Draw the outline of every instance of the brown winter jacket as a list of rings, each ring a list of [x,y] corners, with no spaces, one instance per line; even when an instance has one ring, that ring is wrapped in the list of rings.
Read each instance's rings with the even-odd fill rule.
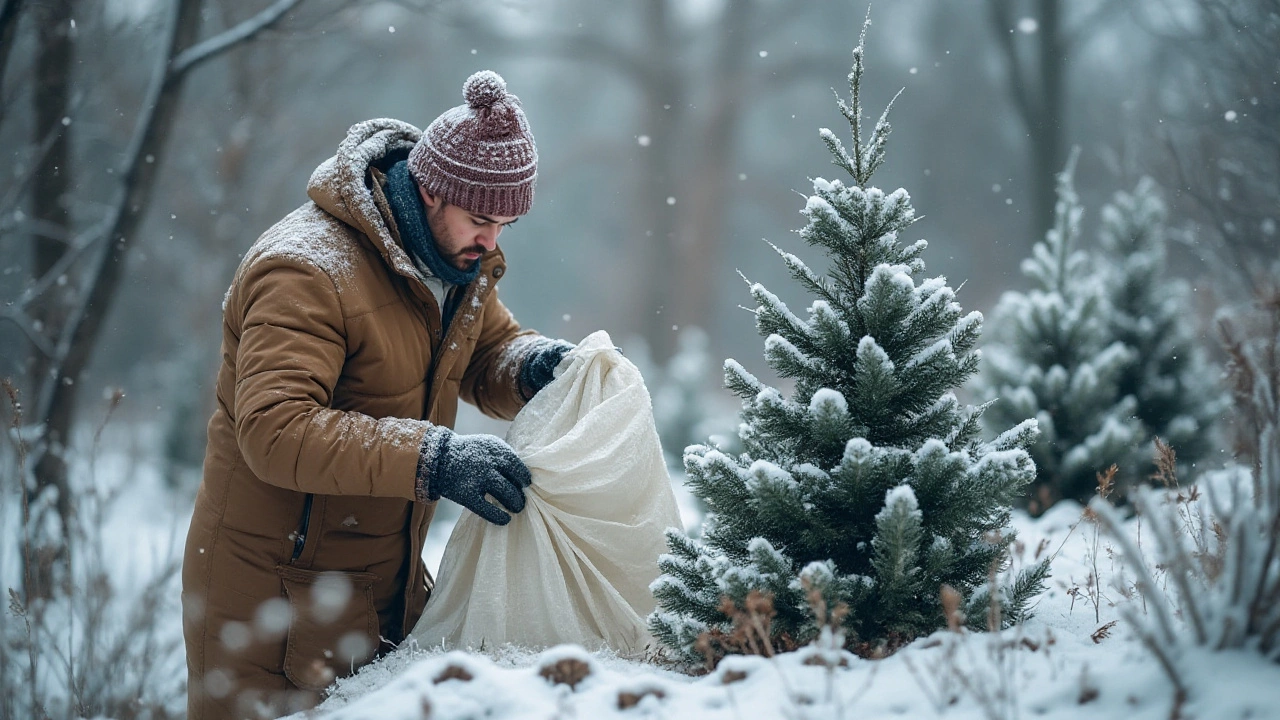
[[[381,119],[353,125],[337,154],[314,171],[308,189],[310,201],[264,233],[245,255],[225,299],[222,353],[203,475],[188,536],[182,577],[191,720],[251,716],[250,700],[277,705],[287,694],[296,708],[312,704],[330,680],[368,661],[380,644],[399,642],[422,613],[432,583],[419,556],[435,504],[414,501],[420,442],[430,423],[453,426],[459,396],[493,417],[511,419],[523,405],[517,374],[530,340],[498,298],[494,285],[507,269],[500,250],[485,255],[478,278],[465,287],[446,336],[440,337],[441,310],[401,245],[376,177],[411,149],[421,131],[403,122]]]

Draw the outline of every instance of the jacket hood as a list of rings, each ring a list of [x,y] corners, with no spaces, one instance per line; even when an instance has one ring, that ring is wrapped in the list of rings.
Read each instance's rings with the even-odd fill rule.
[[[334,156],[325,161],[312,172],[308,185],[308,196],[321,209],[364,234],[376,247],[395,271],[408,277],[415,277],[416,273],[408,255],[394,238],[375,202],[369,186],[370,168],[387,164],[392,158],[403,159],[418,141],[422,133],[417,127],[395,119],[379,118],[357,123],[351,127]]]

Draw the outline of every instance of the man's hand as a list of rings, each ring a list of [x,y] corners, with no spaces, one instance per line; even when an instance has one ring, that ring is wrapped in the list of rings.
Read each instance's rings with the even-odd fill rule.
[[[450,498],[495,525],[506,525],[511,516],[484,498],[488,493],[512,513],[520,513],[525,507],[524,491],[531,483],[531,472],[506,442],[496,436],[485,434],[459,435],[444,426],[434,426],[423,440],[418,470],[416,493],[420,500],[437,500],[441,497]]]
[[[575,349],[575,345],[563,340],[549,340],[536,347],[524,359],[520,374],[520,381],[527,400],[531,398],[554,379],[554,370],[566,354]]]

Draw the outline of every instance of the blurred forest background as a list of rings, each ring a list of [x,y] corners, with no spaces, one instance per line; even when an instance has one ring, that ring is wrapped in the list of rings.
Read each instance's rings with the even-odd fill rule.
[[[105,388],[125,389],[120,415],[164,427],[166,452],[178,463],[198,466],[218,353],[221,298],[241,254],[264,229],[305,200],[305,179],[358,120],[389,115],[422,126],[460,100],[461,81],[478,68],[496,69],[523,100],[540,146],[540,180],[535,211],[502,239],[514,271],[504,285],[504,299],[525,325],[574,341],[599,328],[660,367],[680,346],[681,329],[705,329],[708,387],[719,385],[718,359],[732,355],[751,366],[761,352],[738,271],[798,303],[767,240],[806,256],[794,235],[809,177],[834,174],[815,129],[841,126],[828,88],[841,88],[867,3],[826,0],[629,0],[625,2],[490,0],[4,0],[0,17],[0,142],[7,159],[0,181],[0,376],[11,377],[26,401],[26,421],[66,433],[76,424],[74,408],[101,406]],[[915,227],[930,241],[929,271],[947,275],[966,307],[988,311],[1003,291],[1025,285],[1017,265],[1052,222],[1053,180],[1074,144],[1083,149],[1076,182],[1087,208],[1150,173],[1163,185],[1184,244],[1172,262],[1194,285],[1203,321],[1248,283],[1212,281],[1211,271],[1263,270],[1275,253],[1274,187],[1256,187],[1260,171],[1274,184],[1276,156],[1250,154],[1249,132],[1278,104],[1274,62],[1239,67],[1240,24],[1274,11],[1274,0],[902,0],[873,7],[868,98],[877,108],[903,89],[892,118],[895,137],[880,185],[906,188],[926,219]],[[1230,210],[1251,216],[1247,227],[1218,208],[1237,185]]]
[[[817,129],[846,133],[829,89],[842,89],[868,2],[856,0],[0,0],[0,370],[20,404],[34,498],[48,489],[51,516],[66,515],[75,496],[62,447],[87,447],[111,411],[111,441],[161,465],[181,508],[195,492],[219,355],[221,302],[239,258],[261,232],[305,200],[306,180],[358,120],[388,115],[422,127],[461,99],[461,83],[477,69],[495,69],[522,100],[538,143],[541,170],[533,212],[501,238],[513,272],[503,282],[503,299],[525,326],[574,341],[605,328],[650,377],[668,452],[733,428],[737,402],[721,388],[720,361],[731,356],[768,379],[740,271],[800,309],[808,304],[765,239],[810,260],[795,232],[812,176],[837,176]],[[991,310],[1003,292],[1027,287],[1018,265],[1053,222],[1054,176],[1080,147],[1076,179],[1089,244],[1104,201],[1150,174],[1170,208],[1170,269],[1193,287],[1194,334],[1221,365],[1214,314],[1261,299],[1275,283],[1280,185],[1280,63],[1275,54],[1278,0],[896,0],[873,4],[864,97],[875,114],[897,94],[888,161],[876,179],[885,190],[903,186],[924,218],[913,229],[929,241],[928,271],[948,278],[966,309]],[[20,497],[16,474],[5,471],[3,504]],[[464,415],[461,431],[490,426]],[[7,401],[0,417],[16,423],[14,404]],[[18,442],[1,450],[12,468]]]

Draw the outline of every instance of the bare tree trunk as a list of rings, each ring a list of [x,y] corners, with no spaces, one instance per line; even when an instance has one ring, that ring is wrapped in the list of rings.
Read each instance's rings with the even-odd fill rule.
[[[711,110],[701,129],[698,159],[687,194],[689,202],[682,215],[684,221],[677,248],[681,259],[672,269],[678,276],[679,324],[710,328],[713,317],[715,293],[714,271],[715,261],[722,251],[730,176],[742,110],[741,106],[750,45],[750,29],[753,6],[752,0],[732,0],[726,10],[721,42],[711,81]]]
[[[1064,124],[1066,45],[1062,26],[1061,0],[1039,0],[1039,69],[1041,91],[1037,118],[1031,124],[1033,147],[1033,234],[1038,238],[1052,226],[1056,199],[1056,176],[1064,168],[1066,156]]]
[[[52,382],[46,383],[37,404],[37,418],[50,438],[68,440],[75,420],[77,387],[101,334],[103,324],[123,277],[127,255],[145,216],[178,112],[182,87],[192,68],[250,39],[273,25],[302,0],[278,0],[254,18],[200,43],[195,43],[201,19],[202,0],[179,0],[170,19],[165,54],[157,64],[155,76],[120,172],[122,185],[108,220],[102,257],[79,295],[79,301],[61,332],[53,355]],[[67,488],[67,464],[62,452],[42,452],[33,471],[42,487]]]
[[[1027,59],[1019,50],[1014,25],[1014,0],[988,0],[993,32],[1004,55],[1010,92],[1029,137],[1031,161],[1030,171],[1032,240],[1039,239],[1052,225],[1056,195],[1055,190],[1056,176],[1065,163],[1064,98],[1068,43],[1062,22],[1061,0],[1036,0],[1038,27],[1032,36],[1035,44],[1034,67],[1029,69]]]
[[[668,197],[679,203],[677,168],[683,149],[680,139],[681,118],[686,114],[686,90],[684,80],[677,65],[676,29],[670,13],[669,0],[648,0],[644,12],[645,38],[653,63],[647,67],[641,90],[644,123],[642,131],[651,137],[641,181],[638,228],[645,228],[645,237],[640,238],[640,264],[635,280],[641,284],[636,311],[643,314],[639,326],[651,345],[654,360],[663,362],[674,351],[674,334],[670,328],[675,322],[677,262],[676,223],[677,207],[669,204]]]
[[[34,7],[39,39],[36,47],[34,101],[35,121],[33,142],[37,147],[48,142],[48,149],[32,179],[31,204],[34,222],[32,240],[34,278],[43,277],[60,259],[71,236],[71,222],[68,210],[71,173],[70,126],[63,121],[69,114],[71,78],[74,50],[70,23],[72,15],[72,0],[49,0]],[[64,473],[40,473],[37,467],[32,497],[38,500],[53,492],[53,504],[36,503],[37,512],[34,527],[60,527],[60,537],[39,537],[31,553],[24,553],[24,560],[33,559],[36,567],[25,569],[24,576],[31,578],[30,596],[47,598],[54,589],[56,567],[63,565],[70,540],[72,506],[70,489]],[[36,329],[62,327],[68,312],[64,287],[55,285],[32,314]],[[42,386],[50,382],[51,358],[36,350],[33,355],[29,386],[31,396],[38,397]],[[67,439],[65,435],[55,432],[45,436],[46,456],[60,456]],[[56,513],[56,518],[48,518],[50,512]]]
[[[24,0],[0,0],[0,121],[1,123],[11,102],[10,96],[4,93],[3,82],[9,57],[15,44],[16,34],[19,23]]]

